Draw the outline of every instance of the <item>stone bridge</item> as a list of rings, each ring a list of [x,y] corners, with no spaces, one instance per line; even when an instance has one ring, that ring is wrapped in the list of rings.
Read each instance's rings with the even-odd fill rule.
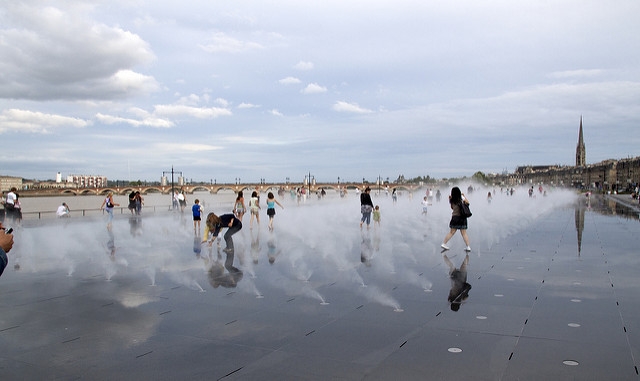
[[[287,190],[299,188],[304,188],[308,190],[312,193],[319,189],[324,189],[328,192],[332,190],[338,192],[340,188],[347,188],[348,191],[355,191],[356,187],[361,190],[368,186],[375,192],[379,189],[383,192],[387,186],[390,192],[394,187],[399,191],[406,191],[413,192],[422,186],[415,184],[396,184],[390,183],[380,187],[376,184],[353,183],[348,183],[313,183],[310,187],[306,184],[279,183],[267,184],[258,183],[236,184],[191,184],[178,186],[174,184],[173,189],[179,191],[183,191],[187,194],[192,194],[195,192],[208,192],[212,194],[216,194],[220,192],[228,191],[232,192],[257,190],[261,193],[265,193],[269,191],[276,192],[281,188]],[[143,195],[156,193],[163,194],[170,194],[172,190],[172,185],[152,185],[134,186],[128,185],[123,186],[96,188],[58,188],[40,189],[20,190],[20,196],[27,196],[102,195],[112,192],[116,195],[127,195],[133,191],[139,191]]]

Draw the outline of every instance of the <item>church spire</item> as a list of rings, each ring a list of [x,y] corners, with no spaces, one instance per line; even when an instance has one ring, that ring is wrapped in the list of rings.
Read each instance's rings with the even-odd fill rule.
[[[576,166],[578,167],[582,167],[586,166],[586,153],[584,140],[583,135],[583,131],[582,116],[581,114],[580,121],[579,134],[577,147],[576,150]]]

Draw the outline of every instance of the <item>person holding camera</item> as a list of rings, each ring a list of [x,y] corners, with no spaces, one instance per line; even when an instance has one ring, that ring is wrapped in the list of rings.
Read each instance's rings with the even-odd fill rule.
[[[13,245],[14,241],[12,233],[12,229],[6,230],[0,222],[0,276],[1,276],[8,263],[8,259],[7,254],[11,249]]]

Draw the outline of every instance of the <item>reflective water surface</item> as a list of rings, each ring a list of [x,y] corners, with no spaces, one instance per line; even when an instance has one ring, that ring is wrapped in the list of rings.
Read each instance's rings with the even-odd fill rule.
[[[473,213],[468,229],[472,250],[467,257],[459,234],[450,241],[451,250],[442,253],[440,244],[448,229],[449,205],[434,201],[424,216],[419,196],[400,198],[396,204],[383,194],[372,197],[382,212],[381,226],[360,229],[358,198],[298,201],[286,198],[275,216],[273,233],[267,230],[267,217],[263,209],[259,225],[245,214],[242,231],[235,235],[235,253],[226,254],[219,245],[201,245],[188,214],[117,216],[110,231],[102,218],[75,218],[17,228],[9,265],[0,279],[0,379],[348,379],[574,379],[637,379],[640,309],[637,210],[619,205],[613,198],[594,197],[589,201],[565,191],[529,198],[523,191],[511,197],[496,193],[490,204],[479,191],[469,196]]]

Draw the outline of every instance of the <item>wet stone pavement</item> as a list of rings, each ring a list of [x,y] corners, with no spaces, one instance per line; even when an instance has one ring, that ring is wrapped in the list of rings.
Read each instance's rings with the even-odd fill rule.
[[[248,244],[242,257],[229,258],[215,247],[203,248],[199,258],[190,256],[188,261],[169,262],[164,257],[162,267],[147,267],[122,250],[113,257],[68,266],[43,266],[37,271],[7,269],[0,280],[0,380],[51,380],[86,379],[97,380],[259,380],[391,380],[637,380],[640,357],[640,225],[637,211],[617,204],[613,199],[595,198],[589,206],[582,199],[574,206],[558,208],[535,219],[525,228],[497,240],[487,248],[472,251],[467,258],[459,242],[444,254],[432,244],[420,254],[420,237],[407,237],[407,247],[385,247],[383,238],[365,230],[359,243],[347,248],[354,261],[343,261],[314,252],[314,244],[286,246],[296,238],[280,235],[277,247],[263,232],[258,261],[253,258]],[[457,284],[449,278],[450,264],[457,271],[467,270],[466,282]],[[306,248],[304,256],[317,256],[317,261],[298,261],[294,255],[298,247]],[[152,258],[163,256],[159,247],[136,249]],[[453,286],[461,296],[452,305],[447,300]],[[385,250],[397,253],[395,260],[385,259]],[[215,272],[202,271],[216,265]]]

